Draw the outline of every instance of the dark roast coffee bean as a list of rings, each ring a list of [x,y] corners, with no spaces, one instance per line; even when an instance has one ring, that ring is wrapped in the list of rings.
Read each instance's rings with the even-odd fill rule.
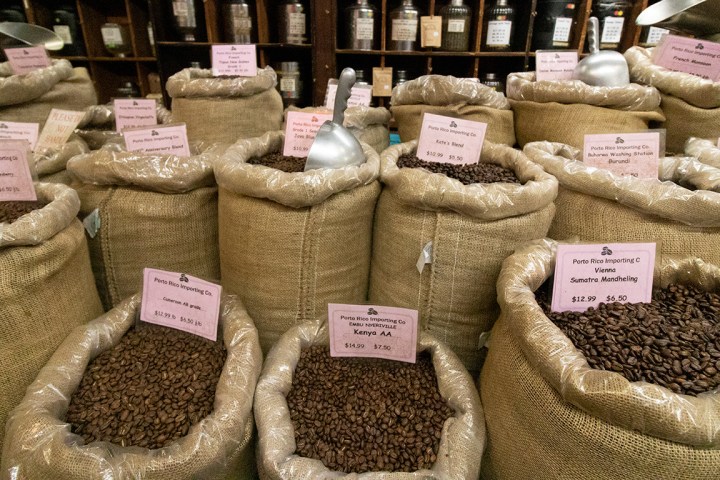
[[[0,202],[0,223],[12,223],[22,216],[35,210],[40,209],[46,205],[45,203],[34,201],[9,201],[5,202]]]
[[[461,165],[446,163],[421,161],[415,154],[410,153],[401,155],[398,159],[397,164],[399,168],[423,168],[433,173],[439,173],[460,181],[465,185],[477,183],[510,183],[519,184],[521,183],[513,171],[498,165],[487,163],[482,163]]]
[[[249,159],[247,163],[255,165],[263,165],[289,173],[298,172],[303,172],[305,167],[306,159],[302,157],[286,156],[279,152],[273,152],[260,157],[254,157]]]

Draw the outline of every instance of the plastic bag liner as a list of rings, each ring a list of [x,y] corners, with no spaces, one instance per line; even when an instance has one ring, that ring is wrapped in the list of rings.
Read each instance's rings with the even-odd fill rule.
[[[631,84],[621,87],[608,87],[590,86],[578,80],[535,81],[535,72],[510,73],[507,82],[507,94],[514,113],[515,131],[518,143],[521,147],[530,142],[543,140],[560,142],[582,148],[585,134],[614,133],[629,133],[647,130],[651,122],[662,122],[666,119],[659,109],[660,101],[660,93],[653,87]]]
[[[347,108],[344,115],[344,125],[358,140],[368,144],[379,153],[389,146],[390,142],[389,133],[389,124],[391,117],[390,111],[383,107],[352,106]],[[293,111],[297,111],[307,113],[325,113],[332,114],[332,110],[322,107],[316,108],[312,107],[300,108],[290,106],[286,112]]]
[[[690,137],[685,144],[685,154],[694,157],[699,161],[705,164],[718,168],[720,168],[720,149],[717,145],[717,141],[712,141],[704,139]]]
[[[585,357],[545,315],[536,302],[534,292],[554,271],[556,243],[547,239],[523,248],[505,260],[498,282],[498,299],[503,312],[490,337],[488,355],[479,381],[488,430],[488,448],[482,463],[484,478],[629,479],[715,479],[720,469],[720,393],[706,393],[695,397],[677,394],[663,387],[643,382],[630,382],[618,373],[590,368]],[[720,290],[720,269],[696,259],[685,259],[677,262],[666,261],[655,272],[655,287],[664,287],[671,283],[693,284],[710,291]]]
[[[298,362],[302,349],[319,344],[327,345],[329,340],[327,324],[306,323],[295,327],[283,335],[267,357],[255,394],[255,416],[258,429],[258,469],[262,480],[278,480],[282,479],[307,480],[338,478],[363,480],[426,479],[467,479],[478,478],[481,458],[485,445],[485,431],[482,407],[472,379],[467,373],[458,359],[446,346],[425,332],[419,332],[417,352],[430,351],[438,382],[440,394],[455,411],[455,415],[445,422],[436,462],[431,469],[409,473],[371,472],[360,474],[346,474],[328,469],[320,461],[296,455],[295,437],[286,398],[292,384],[292,375]]]
[[[219,279],[217,216],[217,189],[213,176],[213,164],[223,150],[221,146],[212,147],[199,154],[186,157],[167,154],[157,155],[125,151],[119,145],[107,144],[100,149],[71,159],[67,167],[71,175],[79,181],[77,189],[81,202],[80,214],[83,219],[97,209],[100,220],[100,228],[95,236],[89,239],[91,258],[99,292],[107,310],[142,287],[142,272],[145,267],[185,273],[203,278]]]
[[[519,244],[546,236],[555,211],[553,201],[557,193],[557,180],[529,161],[521,151],[505,146],[485,142],[479,162],[499,165],[514,171],[523,185],[503,183],[465,185],[444,175],[417,168],[397,168],[397,160],[403,154],[416,152],[417,140],[389,147],[381,156],[381,181],[384,185],[376,210],[370,280],[369,299],[371,303],[418,309],[421,330],[427,330],[449,346],[472,373],[480,368],[481,354],[480,335],[490,329],[499,312],[495,294],[495,284],[502,260]],[[431,242],[431,264],[425,265],[421,274],[416,266],[423,250]]]
[[[212,77],[212,70],[192,68],[185,69],[171,76],[166,83],[166,88],[172,100],[173,122],[186,122],[188,137],[192,141],[202,141],[214,143],[233,143],[239,139],[257,137],[267,132],[281,129],[283,120],[283,105],[281,96],[275,88],[278,79],[273,69],[269,66],[259,70],[255,77]]]
[[[702,190],[693,191],[677,184],[692,185],[705,182],[712,183],[716,175],[711,171],[709,180],[701,166],[692,166],[693,159],[662,158],[658,181],[651,179],[640,179],[629,176],[617,176],[606,170],[587,166],[581,162],[582,152],[572,147],[559,143],[537,142],[526,146],[524,150],[528,157],[558,179],[560,186],[556,203],[557,210],[548,237],[558,240],[576,237],[586,241],[617,242],[660,242],[657,254],[686,256],[691,254],[707,261],[720,264],[720,193]]]
[[[287,173],[273,168],[245,163],[251,158],[282,150],[284,136],[283,132],[269,132],[260,138],[241,140],[227,150],[218,163],[215,174],[219,187],[219,201],[220,259],[223,287],[240,296],[258,328],[262,347],[265,354],[281,334],[297,323],[318,318],[327,318],[327,303],[363,303],[366,299],[371,247],[373,213],[380,189],[378,180],[379,156],[369,145],[361,143],[366,159],[365,164],[337,169],[320,169],[307,172]]]
[[[97,103],[97,96],[92,82],[85,67],[73,68],[67,60],[52,60],[51,66],[22,75],[14,75],[8,63],[0,63],[0,120],[18,122],[39,123],[41,130],[52,108],[67,110],[82,110],[89,106]]]
[[[236,297],[224,295],[221,304],[220,326],[227,356],[217,387],[213,412],[189,430],[187,435],[163,448],[151,450],[139,447],[124,447],[107,442],[93,442],[86,445],[81,437],[70,432],[70,427],[63,419],[72,395],[79,384],[89,362],[99,354],[117,344],[134,323],[141,301],[141,295],[137,294],[121,302],[117,307],[86,325],[72,331],[38,375],[19,406],[13,411],[6,427],[6,446],[2,458],[2,471],[12,479],[31,479],[75,480],[105,478],[124,479],[251,479],[254,472],[253,448],[251,440],[253,431],[252,400],[262,361],[256,330],[252,321]]]
[[[423,113],[428,113],[487,123],[486,139],[491,142],[512,145],[516,144],[512,113],[508,101],[504,95],[472,78],[457,78],[452,76],[426,75],[413,80],[408,81],[394,88],[391,99],[391,110],[396,121],[401,140],[405,142],[418,138],[421,130]]]
[[[66,171],[66,165],[70,158],[85,153],[89,152],[89,148],[83,139],[76,135],[72,135],[65,144],[57,148],[46,148],[39,151],[34,151],[33,156],[36,170],[39,177],[40,181],[50,183],[62,183],[68,185],[73,181],[70,176]]]
[[[116,132],[115,125],[114,108],[113,104],[108,104],[104,105],[96,105],[89,107],[85,110],[85,115],[74,132],[87,142],[88,146],[93,150],[97,150],[108,142],[120,143],[124,143],[124,138],[121,132]],[[171,113],[158,101],[156,111],[158,124],[167,124],[172,122],[172,117]]]
[[[76,192],[67,186],[56,184],[36,183],[35,188],[39,201],[48,205],[22,216],[13,223],[0,223],[0,319],[0,343],[2,351],[0,358],[0,426],[4,426],[8,414],[21,400],[28,386],[64,338],[73,328],[94,318],[103,312],[94,282],[83,227],[75,217],[80,205]],[[2,448],[2,434],[0,430],[0,451]]]

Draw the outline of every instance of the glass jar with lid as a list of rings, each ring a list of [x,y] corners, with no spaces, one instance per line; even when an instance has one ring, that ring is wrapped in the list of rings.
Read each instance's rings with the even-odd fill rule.
[[[252,29],[253,17],[251,6],[244,0],[224,0],[222,5],[224,36],[224,40],[229,43],[242,44],[248,44],[252,43],[253,27]]]
[[[483,50],[488,51],[511,51],[512,45],[513,33],[515,29],[515,9],[509,5],[507,0],[497,0],[486,9],[484,21]]]
[[[462,0],[451,0],[449,4],[440,9],[440,15],[442,18],[442,38],[441,49],[449,51],[467,51],[469,46],[470,32],[470,25],[472,14],[471,8],[464,4]]]
[[[420,12],[414,4],[412,0],[402,0],[402,4],[390,12],[390,16],[391,22],[390,29],[390,39],[388,49],[398,51],[411,51],[415,50],[418,43],[420,18]]]
[[[129,33],[128,26],[123,24],[109,22],[101,25],[101,34],[105,48],[109,52],[113,55],[119,57],[124,57],[132,53],[132,46]]]
[[[594,0],[592,4],[592,15],[598,18],[600,26],[600,30],[599,34],[601,50],[616,50],[620,48],[628,17],[630,13],[631,5],[629,1],[612,1]]]
[[[291,44],[303,44],[308,42],[307,31],[307,21],[306,8],[303,2],[296,0],[286,0],[279,5],[279,19],[278,23],[279,29],[279,42]]]
[[[536,10],[537,15],[534,22],[532,44],[533,50],[544,49],[563,49],[570,48],[570,43],[572,39],[573,25],[578,8],[579,1],[560,0],[538,0]]]
[[[355,0],[355,2],[349,5],[345,10],[345,17],[347,24],[347,31],[346,48],[357,50],[372,50],[378,48],[378,22],[379,18],[377,9],[366,0]]]
[[[285,108],[291,105],[297,105],[301,99],[302,91],[302,82],[300,76],[300,66],[299,62],[290,61],[292,62],[281,62],[278,74],[279,78],[278,86],[283,102]]]
[[[504,82],[500,79],[499,75],[493,72],[488,72],[483,74],[481,78],[479,79],[480,83],[492,88],[498,92],[504,93],[505,89]]]

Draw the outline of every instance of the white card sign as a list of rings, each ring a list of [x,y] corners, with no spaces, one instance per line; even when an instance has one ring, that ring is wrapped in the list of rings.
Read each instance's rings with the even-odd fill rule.
[[[26,140],[30,145],[31,150],[34,150],[38,139],[39,131],[39,124],[37,123],[14,122],[0,121],[0,140]]]
[[[473,164],[479,161],[487,127],[486,123],[478,122],[432,114],[424,113],[417,150],[417,157],[424,161],[463,164]]]
[[[51,66],[51,61],[44,47],[39,46],[35,47],[24,47],[3,49],[8,61],[10,67],[14,74],[20,75]]]
[[[37,198],[29,165],[28,158],[30,154],[28,141],[22,140],[2,140],[0,143],[0,201],[37,201]]]
[[[607,134],[590,134],[584,136],[583,162],[590,166],[606,169],[620,176],[631,176],[639,178],[658,178],[658,173],[660,153],[660,140],[661,132],[652,131],[637,133]]]
[[[52,109],[40,134],[36,146],[36,150],[39,151],[46,148],[57,148],[65,144],[79,123],[85,117],[85,112],[72,111],[56,109]]]
[[[347,107],[358,106],[370,106],[372,99],[372,85],[356,85],[351,88],[351,94],[347,102]],[[325,107],[333,110],[337,89],[337,80],[333,79],[328,82]]]
[[[536,53],[536,81],[551,80],[568,80],[572,79],[573,73],[578,61],[578,55],[577,51],[546,51],[538,50]]]
[[[306,157],[318,131],[325,121],[332,120],[332,114],[309,113],[293,111],[288,111],[286,117],[286,121],[285,138],[283,152],[284,156]]]
[[[133,128],[157,125],[157,102],[153,99],[128,98],[113,100],[116,127],[116,131],[121,132],[126,129]]]
[[[190,151],[187,136],[186,125],[183,123],[149,127],[143,127],[123,130],[123,134],[128,151],[139,151],[150,154],[171,154],[181,156],[190,156]]]
[[[257,67],[256,46],[253,44],[239,44],[235,45],[212,45],[212,71],[214,76],[238,76],[253,77],[257,75]]]

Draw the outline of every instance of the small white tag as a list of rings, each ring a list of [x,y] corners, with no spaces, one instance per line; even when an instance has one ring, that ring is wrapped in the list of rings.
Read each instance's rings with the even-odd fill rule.
[[[90,238],[95,238],[95,237],[101,226],[101,221],[98,208],[97,208],[84,218],[82,222]]]
[[[432,264],[432,254],[433,244],[430,240],[423,248],[416,264],[418,270],[421,275],[426,264]]]

